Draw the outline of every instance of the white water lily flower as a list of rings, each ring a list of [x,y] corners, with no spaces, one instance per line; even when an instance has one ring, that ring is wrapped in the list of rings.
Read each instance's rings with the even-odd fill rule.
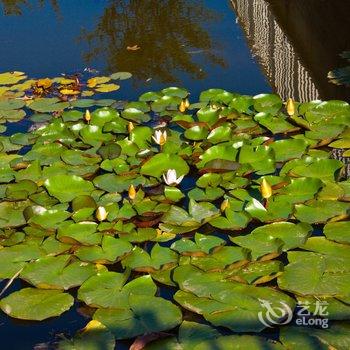
[[[184,177],[184,175],[183,175],[178,178],[177,179],[177,174],[175,169],[169,169],[166,174],[163,174],[163,178],[165,182],[168,186],[174,186],[180,184]]]
[[[108,213],[104,207],[101,206],[97,208],[96,213],[96,217],[100,222],[105,220],[107,218],[108,214]]]
[[[153,135],[152,137],[155,142],[161,146],[165,144],[167,139],[167,134],[166,130],[162,132],[161,130],[156,130],[155,133],[154,137]]]

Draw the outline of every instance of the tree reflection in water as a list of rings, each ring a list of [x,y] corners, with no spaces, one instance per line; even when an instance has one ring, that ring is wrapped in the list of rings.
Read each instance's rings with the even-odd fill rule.
[[[3,9],[3,13],[6,15],[21,15],[23,7],[32,7],[33,3],[33,2],[26,0],[0,0],[0,4],[1,4]],[[58,0],[51,0],[47,1],[49,2],[56,13],[59,13],[59,7]],[[38,3],[41,7],[45,5],[46,0],[38,0]]]
[[[187,73],[192,79],[203,79],[207,74],[199,68],[197,54],[200,54],[200,58],[206,61],[206,65],[216,65],[225,66],[225,62],[218,53],[213,51],[213,41],[207,31],[207,26],[220,19],[218,13],[206,7],[203,0],[166,0],[162,1],[156,0],[117,0],[111,2],[105,9],[103,14],[99,19],[96,28],[92,31],[83,30],[80,40],[88,42],[89,52],[85,53],[84,58],[87,64],[101,58],[105,60],[109,72],[121,71],[131,71],[137,80],[144,81],[150,78],[155,79],[162,83],[170,83],[178,81],[177,77],[179,71]],[[140,49],[133,51],[127,50],[127,47],[138,45]]]

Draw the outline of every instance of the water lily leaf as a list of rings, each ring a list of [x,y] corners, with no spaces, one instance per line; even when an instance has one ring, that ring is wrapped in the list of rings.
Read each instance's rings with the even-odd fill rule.
[[[318,178],[324,180],[333,181],[335,177],[336,172],[343,167],[343,163],[341,161],[334,159],[321,159],[305,158],[307,159],[297,160],[287,162],[281,170],[280,175],[285,175],[287,174],[298,177],[311,177]]]
[[[161,91],[164,95],[177,97],[182,98],[183,98],[187,97],[188,93],[188,91],[182,88],[174,87],[168,87],[170,88],[166,88]]]
[[[228,276],[230,280],[246,281],[248,283],[257,285],[262,283],[266,283],[276,278],[280,275],[283,270],[284,266],[282,262],[274,260],[270,260],[266,261],[257,261],[251,262],[240,267],[228,272]]]
[[[115,109],[108,107],[105,107],[97,109],[95,111],[91,113],[91,119],[90,124],[95,125],[102,127],[107,123],[119,118],[119,114]]]
[[[293,309],[295,304],[293,299],[282,293],[266,287],[257,287],[233,282],[225,281],[220,273],[205,273],[198,269],[190,265],[184,265],[175,269],[174,276],[174,280],[178,283],[181,290],[176,293],[174,298],[180,305],[187,309],[200,314],[209,322],[216,326],[221,326],[226,327],[234,331],[260,331],[265,327],[259,320],[258,314],[266,312],[260,301],[261,299],[276,307],[284,303]],[[280,322],[276,319],[276,323]]]
[[[57,227],[61,222],[65,220],[71,216],[71,213],[68,212],[64,210],[53,209],[47,210],[45,208],[39,207],[38,210],[34,210],[34,215],[29,218],[28,223],[40,226],[41,227],[47,229],[52,229]]]
[[[303,140],[293,139],[289,139],[291,140],[285,139],[287,140],[278,140],[271,144],[271,148],[274,150],[275,154],[275,158],[277,162],[282,162],[295,158],[301,158],[305,151],[307,146],[307,143]]]
[[[0,301],[0,307],[4,312],[14,318],[25,320],[31,320],[40,321],[52,317],[61,315],[64,312],[70,309],[75,299],[70,295],[57,290],[47,290],[32,288],[25,288],[13,293]]]
[[[212,125],[216,123],[219,117],[219,111],[217,108],[209,107],[205,107],[198,110],[197,115],[199,121],[202,122]]]
[[[62,255],[58,256],[49,256],[40,258],[34,262],[29,262],[21,273],[21,278],[39,288],[48,289],[62,289],[66,290],[80,285],[91,276],[97,273],[97,269],[94,265],[77,261],[69,262],[72,256],[68,255]]]
[[[58,349],[61,350],[113,350],[115,347],[115,339],[113,335],[108,331],[106,327],[96,320],[91,320],[83,330],[72,339],[67,339],[61,340],[58,344]]]
[[[140,170],[141,174],[155,177],[160,178],[164,174],[170,169],[175,169],[178,176],[186,175],[189,171],[189,167],[185,161],[179,156],[175,154],[160,153],[155,155],[143,164]]]
[[[262,112],[255,115],[254,120],[256,120],[259,124],[263,126],[269,130],[274,134],[285,133],[296,129],[296,127],[288,122],[284,116],[275,116],[271,114],[263,112]]]
[[[62,102],[57,98],[38,98],[31,102],[28,106],[29,108],[37,112],[44,113],[49,113],[59,111],[61,111],[69,107],[69,103],[67,102]]]
[[[122,266],[130,268],[137,271],[152,271],[161,269],[162,266],[167,265],[167,266],[176,264],[178,259],[177,253],[166,247],[162,247],[158,244],[155,244],[151,251],[151,253],[149,254],[141,248],[135,246],[130,254],[126,258],[122,260]]]
[[[11,85],[16,84],[20,81],[26,79],[27,77],[24,72],[15,71],[13,72],[0,73],[0,85]]]
[[[108,192],[122,192],[129,189],[130,185],[134,185],[136,187],[145,183],[145,178],[141,177],[126,176],[122,176],[113,174],[106,174],[98,176],[94,179],[94,184],[96,187]]]
[[[21,226],[25,224],[25,219],[23,215],[23,210],[31,203],[28,201],[10,202],[2,201],[0,204],[0,228],[15,227]]]
[[[214,144],[226,141],[228,141],[231,139],[232,129],[230,125],[226,124],[213,129],[209,134],[207,138],[210,142]]]
[[[216,249],[206,256],[195,256],[191,257],[191,264],[199,268],[204,271],[215,271],[222,270],[234,264],[239,263],[246,262],[248,257],[248,251],[239,247],[224,246]]]
[[[348,324],[339,323],[330,325],[328,329],[319,329],[310,327],[290,326],[284,327],[281,329],[280,340],[287,348],[301,348],[313,350],[319,349],[321,350],[325,350],[333,348],[335,349],[344,350],[350,346],[349,337],[350,328]]]
[[[280,110],[282,106],[282,102],[281,98],[277,95],[273,94],[260,94],[253,97],[254,105],[254,109],[259,112],[264,112],[268,113],[275,114]]]
[[[196,164],[198,168],[201,168],[206,166],[211,161],[220,159],[221,160],[226,160],[231,162],[235,162],[236,160],[237,151],[232,144],[233,143],[224,143],[222,144],[216,145],[209,148],[199,157],[201,161]]]
[[[114,73],[110,75],[110,78],[114,80],[124,80],[128,79],[132,77],[132,74],[128,72],[116,72],[118,73]]]
[[[251,250],[252,256],[254,260],[270,253],[279,252],[279,249],[286,251],[290,249],[298,247],[305,243],[307,238],[311,233],[312,229],[311,225],[305,224],[304,223],[296,224],[285,222],[279,222],[261,226],[255,229],[248,235],[244,236],[232,237],[229,238],[236,244]]]
[[[195,141],[203,140],[207,137],[208,133],[208,129],[204,127],[198,126],[193,126],[185,131],[184,135],[187,139]]]
[[[337,216],[346,216],[348,211],[350,207],[350,204],[342,202],[331,200],[314,200],[309,202],[306,204],[299,204],[295,205],[295,212],[294,216],[302,222],[313,223],[321,223],[325,222],[330,219]]]
[[[116,84],[112,83],[108,84],[101,84],[95,87],[95,90],[102,93],[106,93],[119,90],[120,88],[120,86]]]
[[[313,199],[315,195],[319,190],[322,186],[322,181],[317,178],[295,178],[297,179],[292,179],[290,184],[282,188],[279,192],[280,198],[287,199],[289,202],[294,203],[303,202],[310,199]]]
[[[154,101],[162,97],[160,93],[156,92],[147,92],[143,94],[139,97],[139,101],[150,102]]]
[[[58,199],[62,202],[66,202],[70,201],[76,197],[80,195],[88,195],[94,190],[94,186],[91,182],[87,181],[80,177],[75,175],[54,175],[47,179],[44,184],[46,188],[50,194]]]
[[[93,245],[101,243],[102,235],[96,232],[98,224],[94,222],[88,222],[90,221],[75,223],[71,221],[67,221],[60,224],[58,230],[57,237],[61,242],[74,244],[78,242],[79,243],[85,245]]]
[[[104,235],[102,239],[101,246],[97,246],[81,247],[76,250],[75,254],[80,260],[88,262],[101,263],[106,264],[110,263],[114,263],[132,250],[132,245],[127,241],[122,239],[118,239],[110,236]]]
[[[196,233],[194,237],[195,241],[189,239],[183,238],[176,241],[171,245],[171,248],[181,254],[186,255],[197,255],[194,253],[202,252],[208,255],[212,249],[219,246],[225,244],[225,240],[221,238],[215,236],[211,236],[205,235],[198,233]]]
[[[327,223],[324,227],[324,234],[328,239],[333,240],[340,243],[346,243],[350,244],[350,221],[342,221],[340,222],[333,222]]]
[[[106,326],[114,335],[118,339],[125,339],[134,337],[143,334],[168,330],[173,328],[180,324],[182,320],[182,315],[180,309],[169,301],[164,299],[146,295],[137,295],[131,294],[126,308],[116,310],[111,308],[103,309],[98,309],[93,316],[95,320],[97,320]]]
[[[125,284],[129,274],[127,272],[123,274],[119,273],[106,271],[107,272],[101,272],[96,275],[91,277],[81,285],[78,291],[78,298],[87,304],[93,307],[123,309],[128,305],[129,297],[131,294],[135,295],[154,296],[157,291],[157,287],[153,281],[150,275],[147,275],[136,278],[126,284]]]
[[[204,190],[197,188],[192,189],[188,194],[188,197],[196,201],[213,201],[223,196],[225,192],[223,189],[219,188],[213,188],[209,187]]]
[[[122,113],[122,117],[128,120],[133,121],[139,123],[143,122],[145,123],[149,121],[150,120],[150,116],[147,114],[146,114],[141,110],[137,108],[132,107],[130,108],[124,109]]]
[[[320,123],[325,121],[339,124],[343,124],[347,125],[349,121],[350,115],[350,108],[349,104],[343,101],[334,100],[322,102],[318,104],[313,108],[305,112],[305,116],[307,120],[311,123]]]
[[[281,289],[287,290],[305,296],[309,295],[314,296],[342,296],[349,295],[349,286],[350,278],[349,267],[350,257],[321,254],[309,252],[300,252],[294,251],[288,253],[289,264],[285,268],[284,272],[278,279],[278,284]]]

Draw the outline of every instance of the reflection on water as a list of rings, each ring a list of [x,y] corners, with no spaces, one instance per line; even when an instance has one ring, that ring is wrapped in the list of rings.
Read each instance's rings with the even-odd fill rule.
[[[215,65],[226,66],[221,53],[213,50],[213,40],[208,33],[206,27],[215,21],[220,20],[219,13],[205,6],[202,0],[189,1],[183,0],[121,0],[111,2],[105,9],[94,30],[82,33],[81,40],[89,42],[89,50],[84,56],[87,64],[91,64],[99,57],[105,59],[108,71],[128,70],[132,67],[133,75],[139,80],[145,81],[150,78],[155,79],[163,83],[172,83],[177,81],[177,72],[187,73],[193,79],[205,79],[206,72],[198,67],[198,62],[195,61],[196,54],[200,54],[201,58],[205,60],[205,66]],[[132,51],[126,49],[137,45],[139,49]]]
[[[61,73],[70,73],[82,71],[87,67],[97,69],[102,74],[108,74],[117,71],[130,71],[134,76],[132,82],[125,82],[124,87],[117,94],[120,99],[134,99],[146,90],[158,90],[170,85],[179,85],[188,88],[194,98],[203,90],[214,87],[218,87],[247,94],[256,94],[272,90],[255,60],[252,56],[229,0],[80,0],[0,0],[3,10],[0,14],[1,29],[0,34],[0,71],[18,70],[27,72],[31,77],[56,76]],[[141,49],[134,51],[127,50],[128,46],[138,45]]]
[[[27,0],[0,0],[0,4],[2,5],[4,14],[7,15],[21,15],[23,10],[23,8],[27,8],[32,6],[31,2]],[[53,9],[57,12],[59,12],[59,5],[57,0],[48,0],[52,6]],[[45,4],[45,0],[38,0],[39,6],[43,6]]]
[[[264,0],[232,0],[233,6],[246,33],[251,48],[256,56],[264,71],[275,91],[285,99],[291,97],[299,101],[313,100],[319,98],[319,92],[312,79],[309,71],[303,65],[288,38],[279,25],[272,13],[268,3]]]
[[[350,48],[350,37],[347,32],[350,25],[350,2],[343,0],[241,0],[231,0],[240,22],[246,34],[250,46],[275,91],[285,98],[291,97],[301,101],[319,98],[326,99],[350,99],[350,92],[347,88],[331,85],[327,79],[327,73],[334,68],[341,65],[339,53]]]

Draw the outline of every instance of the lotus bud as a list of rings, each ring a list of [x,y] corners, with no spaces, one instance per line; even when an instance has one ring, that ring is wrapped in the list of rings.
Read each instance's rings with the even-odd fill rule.
[[[230,207],[230,203],[229,203],[228,199],[226,199],[221,203],[220,210],[223,212],[228,208]]]
[[[153,135],[152,137],[155,142],[161,146],[163,146],[166,142],[167,138],[167,134],[166,130],[162,132],[161,130],[156,130],[155,133],[154,137]]]
[[[136,190],[134,186],[134,185],[131,184],[128,191],[128,195],[131,200],[134,200],[136,197]]]
[[[263,198],[266,199],[270,198],[272,195],[272,188],[265,178],[263,178],[263,179],[260,186],[260,191],[262,195]]]
[[[128,125],[128,132],[131,133],[134,129],[135,127],[133,123],[131,122],[129,122]]]
[[[185,99],[185,106],[187,110],[190,106],[190,103],[188,99]]]
[[[293,116],[295,113],[295,106],[292,98],[289,98],[287,101],[286,106],[287,112],[289,116]]]
[[[86,110],[84,117],[85,120],[89,123],[91,119],[91,115],[89,110]]]
[[[96,217],[100,222],[105,220],[107,218],[108,214],[108,213],[104,207],[102,206],[101,206],[97,208],[96,213]]]
[[[182,100],[179,107],[179,111],[182,113],[186,111],[187,109],[186,105],[186,101],[184,100]]]
[[[169,169],[166,174],[163,174],[163,178],[165,183],[169,186],[174,186],[180,184],[184,177],[184,175],[183,175],[178,178],[177,179],[177,174],[175,169]]]

